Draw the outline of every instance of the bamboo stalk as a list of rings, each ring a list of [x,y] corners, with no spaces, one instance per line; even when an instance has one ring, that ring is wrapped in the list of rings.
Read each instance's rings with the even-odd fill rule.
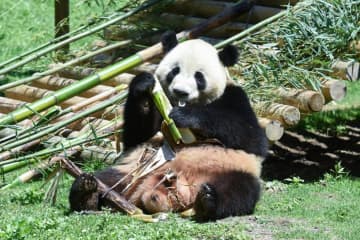
[[[0,165],[0,172],[3,174],[16,170],[22,167],[26,166],[30,164],[36,163],[38,161],[35,159],[31,159],[29,160],[18,162],[11,163],[3,166],[4,165]]]
[[[267,104],[269,103],[261,103],[254,106],[254,107],[258,115],[258,116],[275,120],[279,121],[282,124],[286,126],[293,126],[297,124],[300,120],[300,110],[295,107],[287,105],[275,103]]]
[[[9,98],[20,100],[26,102],[31,102],[40,99],[40,101],[49,97],[47,96],[51,96],[54,95],[54,92],[43,89],[25,85],[21,85],[19,86],[5,90],[5,96]],[[60,103],[59,101],[59,105],[65,108],[75,105],[77,103],[85,100],[85,98],[76,96],[73,96],[67,100]]]
[[[10,113],[4,117],[0,118],[0,128],[5,125],[20,121],[30,116],[35,112],[39,112],[49,107],[64,101],[109,79],[129,69],[149,60],[153,57],[162,53],[162,46],[160,42],[127,58],[103,69],[96,74],[88,77],[78,82],[57,91],[37,101],[16,110]],[[225,23],[249,8],[249,3],[245,1],[238,4],[233,8],[227,9],[223,12],[194,28],[189,31],[185,31],[178,34],[177,37],[181,39],[193,38],[197,37],[202,33]]]
[[[106,22],[97,26],[90,30],[79,34],[75,36],[66,39],[38,52],[14,64],[0,70],[0,75],[3,74],[7,73],[36,59],[46,54],[62,47],[70,43],[90,35],[103,29],[115,23],[125,19],[129,17],[156,4],[161,2],[161,0],[149,0],[140,6],[124,14]]]
[[[347,88],[345,82],[340,80],[330,79],[325,79],[327,80],[323,80],[322,83],[321,90],[326,102],[327,103],[334,100],[335,101],[337,101],[342,99],[345,97],[347,90]]]
[[[62,122],[57,123],[41,132],[36,133],[29,137],[24,139],[20,139],[16,142],[0,147],[0,152],[5,151],[18,146],[37,139],[42,137],[59,129],[79,119],[89,115],[100,110],[117,102],[124,99],[127,95],[127,93],[122,93],[117,95],[112,98],[100,103],[93,107],[85,110],[84,111],[79,113],[72,118],[70,119],[65,120]]]
[[[108,193],[103,197],[105,198],[112,203],[113,207],[117,210],[123,211],[128,214],[132,215],[143,212],[134,205],[130,203],[122,196],[113,190],[108,191],[110,188],[98,179],[99,178],[94,177],[97,183],[99,193]],[[63,158],[61,161],[62,166],[66,169],[68,173],[74,177],[77,177],[84,173],[83,172],[83,171],[70,161]]]
[[[293,106],[297,107],[300,111],[305,112],[312,112],[312,111],[316,112],[321,111],[325,103],[325,102],[324,98],[321,93],[315,91],[307,90],[290,89],[286,89],[280,88],[282,89],[278,89],[276,93],[280,96],[281,100],[279,101],[284,104]]]
[[[271,142],[280,140],[284,133],[284,128],[278,120],[274,120],[265,118],[259,118],[258,120],[261,127],[264,128],[265,132],[266,135],[269,141],[271,141]]]
[[[123,42],[116,43],[97,50],[95,51],[80,57],[67,62],[62,64],[58,64],[58,66],[49,70],[39,73],[37,73],[29,77],[5,84],[1,86],[0,87],[0,91],[4,91],[4,90],[18,86],[24,84],[29,83],[35,80],[40,79],[45,76],[53,74],[67,67],[78,64],[88,59],[101,53],[103,53],[121,47],[130,43],[132,41],[121,41]]]
[[[89,76],[90,75],[95,73],[96,69],[91,68],[87,68],[79,66],[76,66],[78,67],[64,69],[58,72],[58,75],[65,78],[76,79],[78,80]],[[118,75],[113,77],[105,82],[103,83],[106,85],[112,86],[116,86],[122,84],[129,84],[131,81],[135,76],[134,74],[124,73]]]
[[[78,81],[76,80],[58,77],[56,76],[48,76],[43,78],[36,80],[32,82],[32,86],[39,88],[53,90],[51,91],[57,90],[63,87],[65,87],[74,83]],[[79,96],[87,98],[109,91],[114,88],[107,86],[102,85],[98,85],[86,91],[82,92]]]

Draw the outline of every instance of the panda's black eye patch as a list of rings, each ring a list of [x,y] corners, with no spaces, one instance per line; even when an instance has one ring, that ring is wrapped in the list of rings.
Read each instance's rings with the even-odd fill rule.
[[[172,81],[177,74],[179,74],[180,70],[180,66],[179,68],[178,66],[174,68],[167,74],[166,79],[167,83],[170,84],[171,84]]]
[[[194,76],[195,77],[198,89],[199,90],[204,90],[206,87],[206,83],[204,75],[200,72],[197,71]]]

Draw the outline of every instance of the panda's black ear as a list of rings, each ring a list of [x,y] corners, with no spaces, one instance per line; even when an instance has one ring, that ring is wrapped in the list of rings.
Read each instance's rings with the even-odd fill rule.
[[[163,51],[165,54],[167,53],[177,45],[178,43],[176,35],[177,34],[173,31],[166,31],[161,37],[161,42],[163,47]]]
[[[224,66],[232,66],[236,64],[238,60],[239,54],[239,53],[236,47],[232,45],[226,45],[218,54],[220,59]]]

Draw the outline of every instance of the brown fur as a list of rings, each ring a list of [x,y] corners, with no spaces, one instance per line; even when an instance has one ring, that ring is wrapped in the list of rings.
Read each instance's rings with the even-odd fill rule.
[[[215,179],[217,175],[222,175],[227,172],[236,171],[240,171],[248,173],[256,177],[260,176],[260,161],[255,155],[246,153],[240,150],[226,149],[222,147],[206,146],[187,147],[179,150],[176,155],[176,159],[167,163],[142,179],[125,194],[128,199],[136,205],[150,213],[174,211],[179,212],[192,207],[200,187],[204,183],[212,183]],[[134,160],[139,158],[142,153],[138,148],[126,158],[124,160],[127,164],[117,166],[115,169],[119,172],[126,173],[136,165]],[[170,181],[166,179],[165,174],[170,171],[176,174]]]

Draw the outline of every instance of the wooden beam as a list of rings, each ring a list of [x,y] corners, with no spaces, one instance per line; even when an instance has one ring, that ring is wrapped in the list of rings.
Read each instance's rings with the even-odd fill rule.
[[[70,32],[70,26],[69,21],[70,23],[69,14],[69,0],[54,0],[55,2],[55,38],[59,37],[66,34]],[[69,43],[62,48],[66,53],[69,49]]]

